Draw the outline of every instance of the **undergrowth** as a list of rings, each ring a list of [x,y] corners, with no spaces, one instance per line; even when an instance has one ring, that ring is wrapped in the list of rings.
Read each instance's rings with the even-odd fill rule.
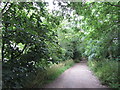
[[[74,61],[75,63],[79,63],[81,61],[79,59],[75,59]]]
[[[120,76],[118,74],[118,68],[119,64],[118,66],[119,62],[118,61],[108,60],[94,61],[96,60],[90,60],[89,59],[88,64],[91,69],[92,70],[93,70],[95,74],[101,81],[101,83],[107,85],[111,88],[119,88],[120,87],[120,83],[119,82]]]
[[[67,69],[71,67],[73,64],[74,66],[74,61],[72,60],[68,60],[64,61],[58,64],[53,64],[49,67],[45,69],[47,70],[42,71],[38,71],[37,75],[33,75],[35,76],[31,75],[30,79],[29,77],[25,83],[25,86],[23,87],[35,88],[39,88],[44,87],[44,85],[53,81],[54,80],[62,73]]]

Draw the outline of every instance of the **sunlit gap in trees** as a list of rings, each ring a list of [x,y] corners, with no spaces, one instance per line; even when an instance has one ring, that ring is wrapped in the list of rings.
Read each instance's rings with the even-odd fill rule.
[[[82,19],[84,19],[84,16],[78,15],[76,14],[75,10],[71,9],[73,8],[65,7],[67,8],[66,13],[66,15],[70,15],[69,18],[70,16],[69,20],[71,21],[68,21],[68,20],[65,15],[64,18],[61,24],[62,24],[64,28],[69,29],[72,27],[74,27],[81,28],[80,31],[85,33],[86,34],[88,33],[86,32],[82,29],[82,25],[82,24],[86,24],[82,22]],[[57,0],[53,0],[49,1],[50,0],[43,0],[49,4],[45,7],[47,8],[49,13],[53,14],[53,11],[59,11],[58,13],[60,14],[57,15],[61,15],[61,13],[59,13],[59,12],[63,12],[63,9],[58,5],[61,4],[62,7],[63,5],[63,7],[68,5],[66,4],[70,4],[69,0],[68,2],[58,2]],[[77,21],[77,25],[76,23]]]

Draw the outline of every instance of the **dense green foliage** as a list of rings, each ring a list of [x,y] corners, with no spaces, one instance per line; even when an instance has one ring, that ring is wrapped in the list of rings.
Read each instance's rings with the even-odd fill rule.
[[[58,7],[61,9],[51,11],[50,13],[47,7],[48,3],[42,2],[21,2],[11,3],[5,2],[2,11],[1,9],[2,17],[2,55],[3,77],[3,87],[8,88],[25,87],[25,85],[29,86],[29,85],[25,84],[25,80],[29,79],[29,78],[37,80],[39,76],[43,76],[43,80],[45,80],[44,78],[43,72],[47,73],[48,68],[55,64],[59,64],[63,61],[73,59],[77,62],[83,58],[97,62],[96,65],[103,65],[103,67],[94,67],[97,71],[99,78],[103,77],[105,82],[110,82],[111,78],[108,80],[105,80],[109,78],[104,77],[104,72],[108,72],[108,76],[112,76],[115,77],[112,73],[112,69],[109,73],[110,66],[103,63],[107,62],[104,60],[108,59],[108,65],[111,61],[117,63],[120,59],[120,45],[119,23],[120,21],[118,20],[119,16],[118,13],[120,8],[119,6],[119,2],[110,2],[112,3],[106,2],[69,2],[64,4],[61,2],[58,3]],[[33,82],[30,86],[34,87],[40,82],[43,84],[40,80]],[[113,80],[114,84],[118,86],[117,80]],[[52,73],[51,76],[55,77]],[[115,70],[118,68],[112,68]],[[114,74],[117,75],[117,71]],[[49,77],[48,75],[44,77]],[[92,67],[94,66],[89,65]],[[52,70],[48,71],[51,72]],[[110,64],[113,65],[115,64]]]
[[[24,79],[32,73],[36,74],[37,69],[44,70],[46,66],[47,66],[52,62],[54,63],[60,61],[61,57],[63,57],[61,50],[62,52],[62,50],[57,42],[56,29],[56,27],[58,27],[60,19],[60,18],[54,16],[50,14],[49,15],[47,11],[45,8],[45,3],[6,3],[6,5],[10,4],[9,7],[9,9],[3,11],[2,22],[3,25],[2,32],[3,43],[2,48],[3,72],[3,87],[19,87],[23,86],[22,83],[23,81],[24,83]]]
[[[119,88],[120,84],[119,83],[120,78],[118,74],[118,71],[119,65],[117,61],[109,60],[103,60],[98,62],[94,61],[89,61],[88,64],[95,73],[97,77],[98,76],[102,83],[103,84],[110,86],[112,88]]]
[[[81,25],[81,27],[83,34],[81,39],[84,41],[82,42],[84,46],[84,53],[82,53],[88,57],[88,59],[93,59],[99,60],[103,58],[112,58],[118,60],[118,58],[120,54],[118,51],[118,37],[119,37],[118,33],[119,27],[118,28],[119,22],[118,17],[119,19],[118,10],[119,12],[119,7],[117,7],[109,5],[109,3],[105,2],[97,3],[99,2],[86,3],[82,3],[83,2],[79,3],[74,3],[70,4],[76,11],[77,14],[84,17],[81,21],[80,19]]]
[[[81,2],[77,3],[72,3],[68,5],[77,11],[75,12],[79,15],[84,17],[78,22],[82,22],[80,24],[81,27],[80,28],[82,33],[79,35],[83,36],[81,38],[81,42],[80,46],[84,47],[82,49],[81,47],[82,55],[87,58],[88,58],[89,62],[88,64],[95,73],[100,79],[103,83],[103,84],[107,84],[109,86],[113,88],[119,88],[120,85],[119,80],[120,78],[118,74],[118,66],[120,58],[120,51],[119,53],[120,47],[120,29],[119,27],[120,21],[118,20],[119,16],[119,11],[120,7],[119,5],[120,3],[115,2],[111,3],[107,2],[91,2],[86,3]]]
[[[74,64],[73,60],[65,60],[67,61],[63,61],[58,64],[55,63],[51,65],[51,66],[46,68],[46,71],[44,71],[40,72],[39,69],[37,75],[32,75],[25,80],[24,87],[27,88],[39,88],[44,87],[44,85],[53,81],[54,80],[62,73],[67,69],[74,65]]]

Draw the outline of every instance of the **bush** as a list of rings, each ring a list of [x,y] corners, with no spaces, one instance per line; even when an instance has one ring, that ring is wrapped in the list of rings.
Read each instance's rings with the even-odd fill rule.
[[[106,84],[107,85],[111,88],[118,88],[120,85],[118,81],[119,81],[120,77],[118,75],[118,63],[120,62],[110,60],[106,60],[98,61],[90,60],[92,61],[88,61],[88,65],[90,66],[91,70],[93,70],[95,72],[96,76],[99,76],[97,77],[101,80],[102,84]]]
[[[77,59],[74,60],[75,63],[79,63],[81,61]]]
[[[61,62],[58,64],[55,63],[50,66],[47,68],[45,69],[47,70],[38,70],[38,71],[37,75],[32,76],[34,75],[30,75],[33,77],[28,78],[27,81],[27,83],[26,81],[24,87],[33,88],[39,88],[44,86],[42,85],[49,83],[55,79],[56,78],[67,69],[71,67],[74,63],[73,60],[67,60],[62,62]]]

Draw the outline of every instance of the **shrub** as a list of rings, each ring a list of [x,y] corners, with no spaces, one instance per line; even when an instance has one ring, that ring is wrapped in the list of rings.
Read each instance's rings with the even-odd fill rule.
[[[120,77],[118,75],[118,63],[120,62],[109,60],[96,61],[92,60],[93,61],[88,61],[88,65],[90,66],[91,70],[93,70],[95,73],[97,77],[98,75],[98,77],[101,81],[102,83],[107,85],[112,88],[118,88],[120,85],[118,81]]]
[[[55,63],[50,66],[45,69],[47,70],[40,70],[42,69],[38,70],[37,75],[30,75],[33,77],[28,78],[27,81],[27,83],[26,81],[24,87],[33,88],[38,88],[43,87],[43,85],[48,83],[52,81],[56,78],[63,72],[67,69],[71,67],[74,63],[73,60],[65,60],[67,61],[63,61],[58,64]]]
[[[79,63],[81,61],[77,59],[74,60],[75,63]]]

